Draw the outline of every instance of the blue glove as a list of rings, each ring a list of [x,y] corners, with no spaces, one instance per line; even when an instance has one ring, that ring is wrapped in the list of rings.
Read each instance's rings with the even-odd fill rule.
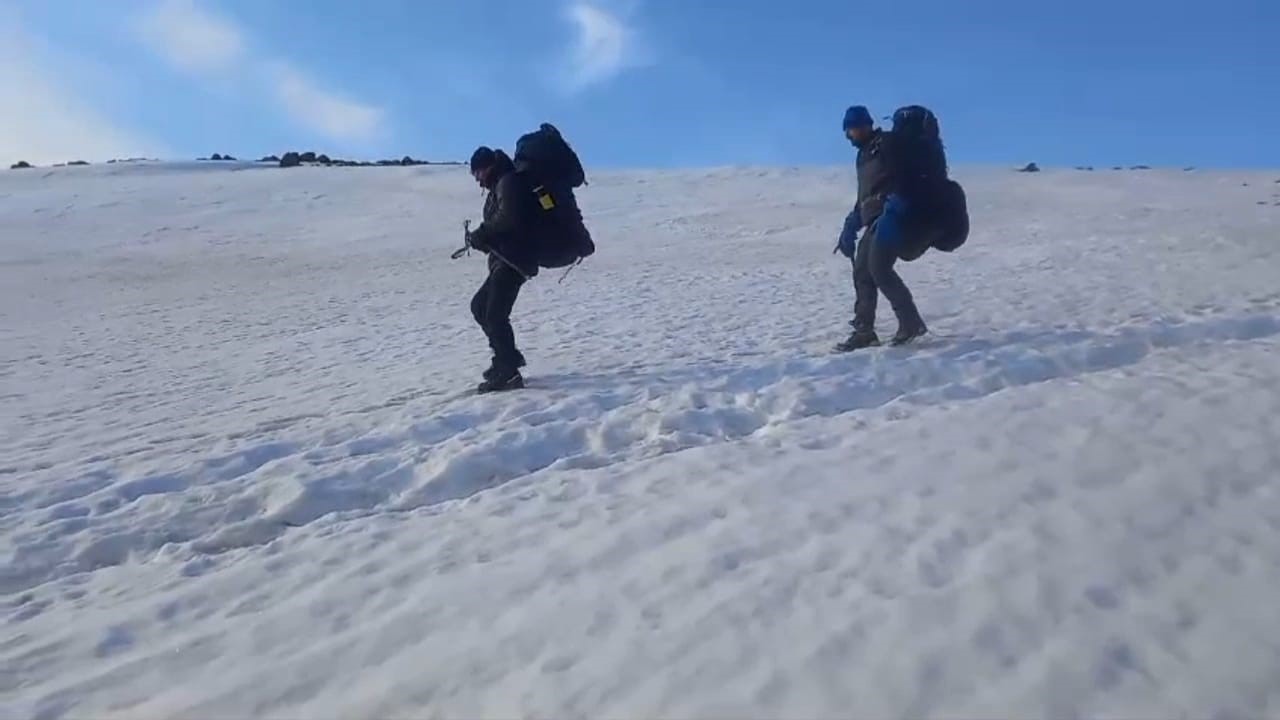
[[[836,248],[847,257],[852,259],[855,255],[857,238],[862,226],[860,211],[856,206],[846,217]]]
[[[907,208],[907,203],[899,194],[890,194],[885,200],[882,213],[875,224],[875,233],[876,241],[890,247],[897,247],[901,242],[901,224]]]

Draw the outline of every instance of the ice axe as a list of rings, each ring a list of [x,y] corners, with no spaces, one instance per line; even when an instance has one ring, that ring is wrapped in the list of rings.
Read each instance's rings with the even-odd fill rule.
[[[469,256],[471,248],[470,227],[470,219],[466,219],[464,222],[464,246],[454,251],[451,255],[451,259],[456,260],[465,255]]]
[[[473,247],[470,228],[470,219],[464,220],[464,246],[453,252],[451,256],[452,259],[457,259],[465,255],[469,255],[469,251]],[[487,251],[521,276],[526,281],[532,279],[528,275],[494,248],[490,247]]]

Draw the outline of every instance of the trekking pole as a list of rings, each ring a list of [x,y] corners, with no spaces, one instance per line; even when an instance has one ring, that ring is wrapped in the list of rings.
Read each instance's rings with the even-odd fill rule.
[[[529,281],[531,278],[513,263],[506,258],[494,248],[490,248],[488,252],[492,254],[509,267],[520,275],[525,281]]]

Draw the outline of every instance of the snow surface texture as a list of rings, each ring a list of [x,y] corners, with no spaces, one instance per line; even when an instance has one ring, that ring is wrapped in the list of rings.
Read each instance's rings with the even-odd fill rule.
[[[560,285],[551,270],[526,287],[515,316],[531,389],[501,396],[463,397],[489,359],[467,305],[484,272],[480,257],[450,261],[464,217],[479,217],[480,193],[459,169],[271,169],[237,166],[141,165],[0,174],[0,717],[942,717],[1277,717],[1280,707],[1280,213],[1270,175],[965,171],[975,232],[958,254],[932,253],[902,268],[934,333],[918,347],[832,355],[853,306],[848,260],[830,253],[853,190],[848,170],[737,170],[599,175],[580,195],[601,251]],[[894,328],[882,303],[882,333]]]

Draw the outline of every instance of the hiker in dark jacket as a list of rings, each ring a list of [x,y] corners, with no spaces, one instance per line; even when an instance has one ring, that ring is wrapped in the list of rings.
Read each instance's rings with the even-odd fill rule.
[[[492,364],[483,374],[484,380],[477,390],[487,392],[524,387],[519,369],[527,363],[516,345],[510,315],[522,285],[538,273],[535,251],[536,198],[526,179],[516,172],[511,159],[502,151],[480,146],[470,160],[471,172],[478,184],[488,192],[484,203],[482,223],[469,233],[470,246],[488,255],[488,277],[472,299],[471,308],[474,318],[486,335],[493,355]]]
[[[837,346],[838,350],[847,351],[881,344],[874,328],[878,295],[881,291],[890,303],[898,321],[898,329],[890,342],[894,345],[904,344],[926,333],[927,329],[920,315],[909,290],[893,266],[900,256],[919,255],[904,244],[919,242],[918,233],[905,233],[904,228],[912,198],[917,196],[912,180],[895,151],[895,139],[892,132],[876,128],[868,109],[862,106],[853,106],[846,111],[842,125],[846,136],[857,149],[858,200],[855,207],[845,220],[838,247],[852,261],[854,286],[856,295],[852,335]],[[858,239],[864,227],[867,231]]]

